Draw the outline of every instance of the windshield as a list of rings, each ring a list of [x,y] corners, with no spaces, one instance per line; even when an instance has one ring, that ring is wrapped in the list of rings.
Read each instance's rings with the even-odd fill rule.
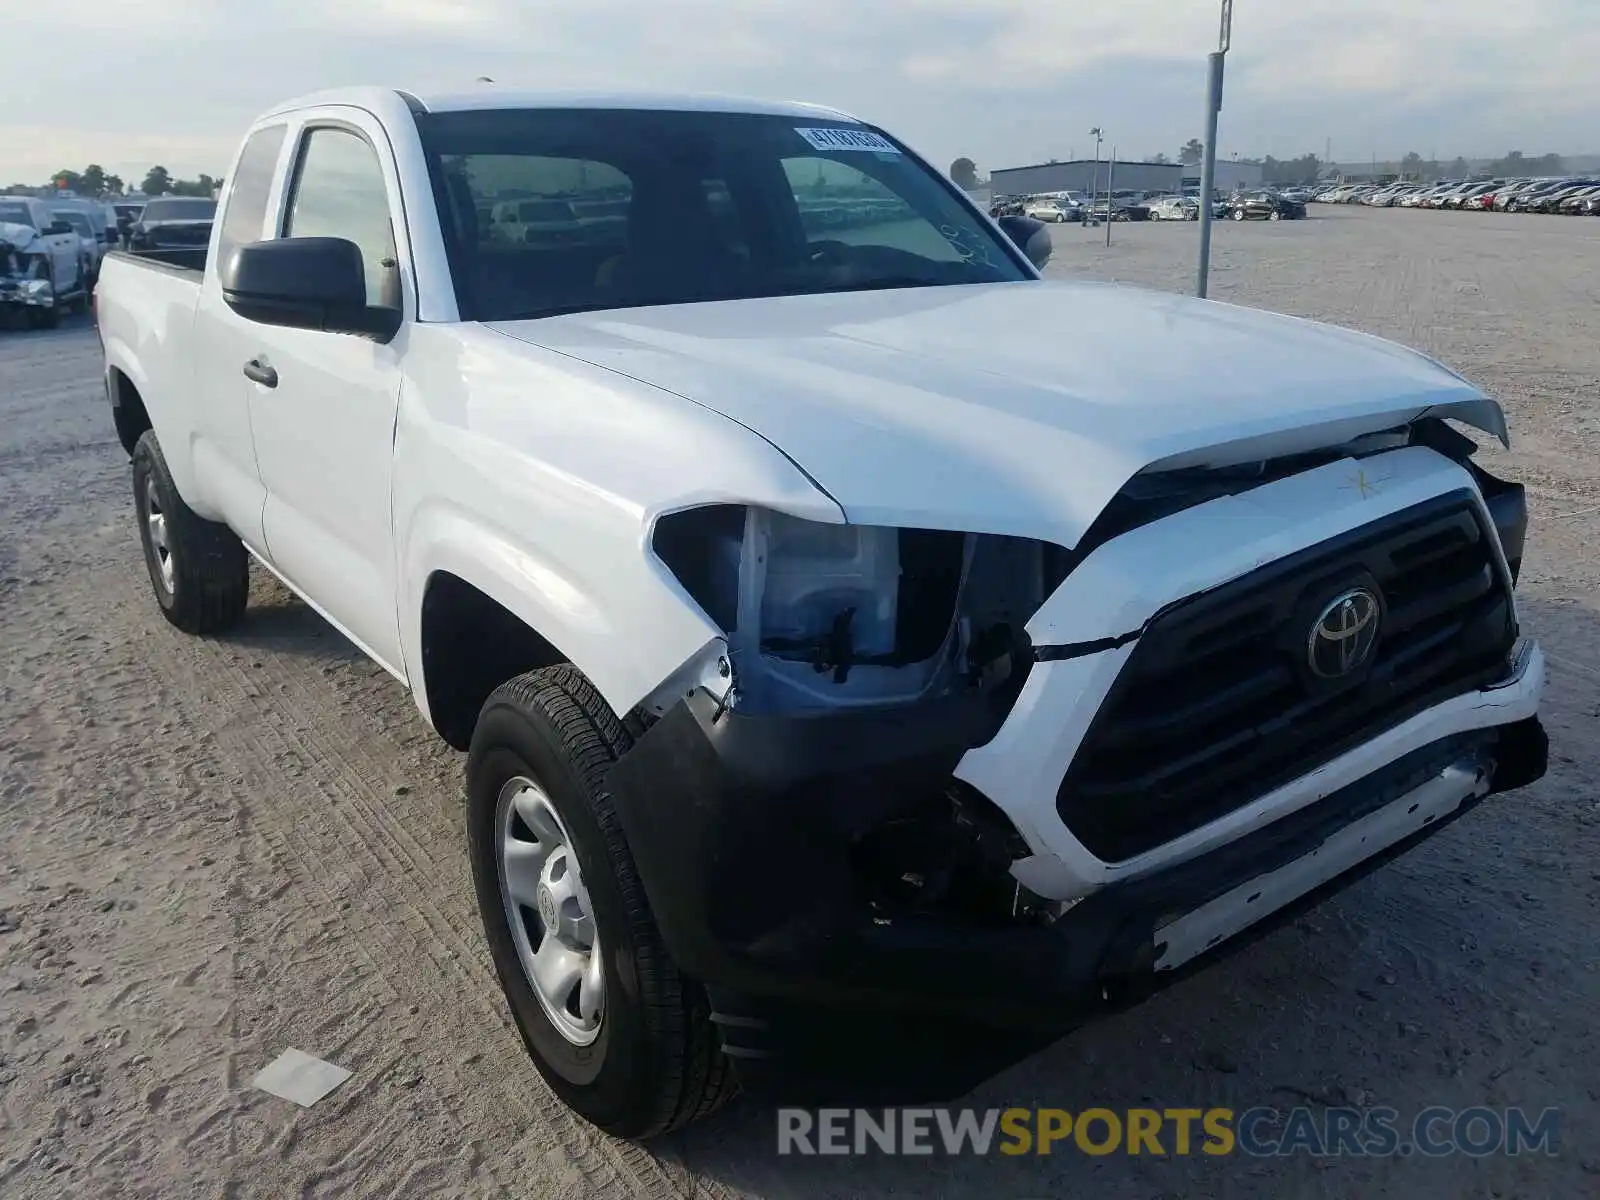
[[[480,111],[419,115],[418,123],[435,191],[462,316],[474,320],[523,319],[585,310],[867,289],[1012,281],[1032,278],[1015,251],[938,176],[882,134],[862,126],[785,116],[696,112],[573,109]]]
[[[20,224],[33,227],[35,223],[28,206],[21,203],[0,201],[0,223]]]
[[[164,198],[150,201],[145,206],[141,215],[142,221],[147,224],[160,221],[193,220],[211,219],[215,215],[216,202],[210,199],[196,198]]]
[[[55,220],[67,222],[77,232],[82,236],[94,237],[94,230],[86,215],[79,211],[71,210],[54,212]]]

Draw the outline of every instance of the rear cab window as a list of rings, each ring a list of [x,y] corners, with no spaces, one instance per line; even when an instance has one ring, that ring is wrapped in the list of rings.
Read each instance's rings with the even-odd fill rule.
[[[271,188],[287,129],[285,124],[280,123],[254,131],[248,138],[242,151],[227,192],[222,227],[218,242],[218,270],[228,270],[233,252],[239,247],[262,238],[271,195]]]

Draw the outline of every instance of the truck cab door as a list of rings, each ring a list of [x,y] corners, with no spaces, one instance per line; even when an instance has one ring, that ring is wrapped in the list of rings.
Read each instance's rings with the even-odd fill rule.
[[[266,494],[257,463],[251,422],[249,386],[239,366],[255,352],[257,326],[237,316],[223,302],[218,272],[238,246],[263,238],[287,148],[288,123],[282,121],[259,127],[249,134],[230,173],[227,190],[218,213],[193,327],[193,469],[202,492],[221,510],[225,520],[259,558],[267,559],[263,519]]]
[[[233,370],[244,380],[260,477],[265,489],[264,534],[270,565],[383,666],[405,679],[397,617],[396,568],[390,504],[393,439],[401,386],[400,359],[408,338],[406,328],[387,344],[347,334],[247,323]],[[330,236],[348,239],[360,248],[366,272],[369,304],[405,310],[396,238],[399,186],[381,128],[367,114],[340,108],[337,117],[308,116],[295,135],[277,229],[278,236]]]

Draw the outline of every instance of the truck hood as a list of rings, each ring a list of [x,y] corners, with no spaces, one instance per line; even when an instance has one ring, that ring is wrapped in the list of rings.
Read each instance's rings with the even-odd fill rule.
[[[35,243],[40,241],[39,233],[31,226],[19,223],[0,222],[0,244],[18,252],[26,252],[36,248]]]
[[[1037,282],[808,295],[605,311],[491,325],[507,336],[626,375],[716,410],[777,446],[838,503],[852,522],[1037,537],[1072,547],[1126,482],[1141,470],[1228,465],[1334,445],[1362,434],[1399,426],[1429,412],[1462,420],[1506,440],[1501,408],[1462,378],[1421,354],[1367,335],[1255,310],[1111,284]]]

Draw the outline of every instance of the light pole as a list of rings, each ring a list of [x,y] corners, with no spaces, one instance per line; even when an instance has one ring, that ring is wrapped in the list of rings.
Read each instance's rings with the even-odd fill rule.
[[[1098,183],[1098,167],[1100,152],[1100,148],[1103,138],[1102,130],[1098,126],[1089,130],[1089,135],[1095,138],[1095,150],[1094,169],[1091,182],[1091,189],[1090,204],[1084,208],[1083,224],[1087,227],[1097,193]]]
[[[1196,294],[1201,298],[1207,297],[1209,269],[1218,118],[1222,104],[1225,55],[1231,44],[1231,23],[1233,0],[1221,0],[1221,12],[1218,49],[1208,56],[1208,87],[1206,107],[1206,135],[1203,152],[1200,191],[1200,244]]]

